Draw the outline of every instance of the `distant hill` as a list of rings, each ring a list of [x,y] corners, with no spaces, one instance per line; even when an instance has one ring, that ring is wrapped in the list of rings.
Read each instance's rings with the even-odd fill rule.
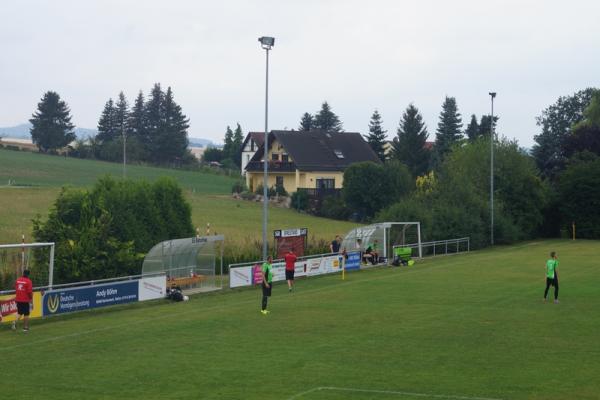
[[[6,137],[28,139],[32,138],[30,135],[31,123],[24,123],[11,127],[0,127],[0,137]],[[210,140],[199,138],[189,138],[189,144],[193,147],[222,147],[222,145],[215,144]],[[86,139],[90,137],[94,137],[97,133],[97,130],[93,129],[75,127],[75,132],[77,139]]]
[[[25,123],[12,127],[0,127],[0,136],[7,137],[29,139],[31,138],[30,134],[30,130],[32,125],[29,123]],[[81,128],[75,127],[75,133],[78,139],[86,139],[95,136],[97,133],[97,131],[93,129]]]

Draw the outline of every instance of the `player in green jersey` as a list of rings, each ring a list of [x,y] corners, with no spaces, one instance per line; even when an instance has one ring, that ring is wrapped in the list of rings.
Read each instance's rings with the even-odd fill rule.
[[[262,304],[261,313],[264,315],[268,314],[267,306],[268,298],[271,296],[272,282],[273,275],[272,270],[272,257],[268,256],[267,260],[262,266]]]
[[[550,252],[551,259],[547,260],[545,268],[546,270],[546,286],[544,294],[544,302],[546,302],[548,293],[550,286],[554,286],[554,302],[559,304],[558,297],[559,288],[558,273],[557,269],[559,264],[557,259],[556,252]]]

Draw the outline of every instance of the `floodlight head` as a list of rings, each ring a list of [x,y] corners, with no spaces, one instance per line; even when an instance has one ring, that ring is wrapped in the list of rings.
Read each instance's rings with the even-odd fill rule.
[[[261,47],[264,49],[270,50],[273,45],[274,47],[275,38],[273,37],[268,37],[264,36],[257,39],[261,43]]]
[[[496,92],[489,92],[489,96],[490,95],[492,99],[496,97]]]

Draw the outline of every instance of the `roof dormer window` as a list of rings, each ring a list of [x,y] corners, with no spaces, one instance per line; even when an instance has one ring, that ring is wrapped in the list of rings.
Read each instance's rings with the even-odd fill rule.
[[[342,159],[344,159],[344,156],[341,150],[334,150],[334,152],[337,158]]]

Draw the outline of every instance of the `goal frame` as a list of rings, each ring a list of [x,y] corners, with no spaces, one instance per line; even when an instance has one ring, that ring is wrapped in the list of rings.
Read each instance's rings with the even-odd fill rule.
[[[7,244],[0,244],[0,250],[7,249],[20,249],[25,250],[25,248],[32,248],[49,247],[50,249],[49,255],[48,276],[48,284],[47,288],[52,290],[53,284],[54,261],[55,249],[55,242],[36,242],[34,243],[29,243]]]

